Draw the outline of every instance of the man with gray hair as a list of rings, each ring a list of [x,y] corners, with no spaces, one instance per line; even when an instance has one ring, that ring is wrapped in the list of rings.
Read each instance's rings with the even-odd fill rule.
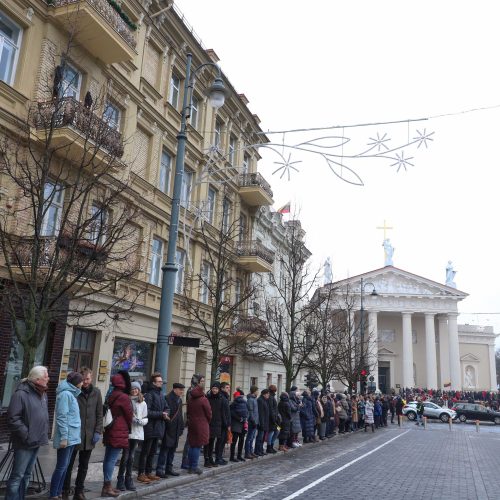
[[[27,489],[40,446],[48,445],[49,419],[46,393],[49,379],[48,370],[43,366],[36,366],[31,369],[27,378],[21,381],[12,397],[8,408],[7,417],[8,427],[11,434],[11,440],[14,451],[14,461],[11,473],[6,488],[6,498],[13,500],[24,500]]]

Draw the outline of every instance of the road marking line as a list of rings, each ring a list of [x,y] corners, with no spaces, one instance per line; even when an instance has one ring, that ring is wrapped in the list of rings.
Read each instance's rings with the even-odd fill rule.
[[[366,457],[374,453],[399,438],[411,431],[409,429],[403,433],[393,438],[379,446],[357,458],[338,468],[313,482],[290,495],[281,500],[291,500],[296,498],[305,492],[326,480],[347,468]]]

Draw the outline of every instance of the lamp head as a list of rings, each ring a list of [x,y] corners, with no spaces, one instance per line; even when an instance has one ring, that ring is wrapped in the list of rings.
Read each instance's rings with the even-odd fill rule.
[[[225,99],[227,93],[227,89],[225,87],[223,83],[222,78],[216,77],[211,87],[207,91],[208,96],[210,104],[214,109],[218,109],[224,105]]]
[[[371,291],[371,296],[378,296],[378,294],[375,288],[374,288],[372,292]]]

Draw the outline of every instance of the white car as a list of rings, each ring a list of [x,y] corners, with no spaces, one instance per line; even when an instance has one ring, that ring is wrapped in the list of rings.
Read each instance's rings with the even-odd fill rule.
[[[457,415],[455,411],[445,407],[441,407],[434,403],[425,401],[427,402],[423,402],[424,408],[424,416],[428,418],[438,419],[445,423],[449,421],[450,417],[452,420],[456,419]],[[403,415],[407,416],[408,420],[416,420],[417,416],[417,402],[413,401],[406,404],[403,408]]]

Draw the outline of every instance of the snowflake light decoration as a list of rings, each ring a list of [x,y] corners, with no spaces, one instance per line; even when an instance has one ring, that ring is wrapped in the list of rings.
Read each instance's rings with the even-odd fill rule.
[[[379,132],[377,132],[377,134],[376,138],[374,138],[370,137],[369,140],[373,142],[371,142],[367,143],[368,146],[372,146],[372,148],[376,148],[379,153],[384,147],[386,151],[390,149],[389,148],[385,143],[391,140],[391,139],[387,137],[387,133],[384,133],[381,137]]]
[[[434,138],[430,137],[435,133],[433,132],[427,133],[425,127],[422,132],[418,130],[417,131],[417,136],[412,139],[418,143],[417,148],[417,149],[424,144],[425,148],[428,148],[428,142],[432,142]]]
[[[408,160],[413,160],[413,157],[411,157],[405,158],[404,153],[404,151],[401,151],[401,154],[396,153],[396,158],[392,158],[397,160],[396,162],[391,165],[392,166],[397,166],[397,172],[399,172],[401,168],[404,168],[406,172],[408,166],[413,166],[415,165]]]
[[[290,161],[291,159],[291,153],[289,153],[288,158],[289,159],[285,159],[282,155],[283,162],[273,162],[276,164],[281,166],[279,167],[272,173],[273,175],[282,170],[282,172],[280,176],[280,180],[287,172],[288,176],[288,180],[290,180],[291,176],[291,171],[292,169],[297,172],[300,171],[295,167],[293,166],[294,164],[301,163],[301,160],[294,161]]]

